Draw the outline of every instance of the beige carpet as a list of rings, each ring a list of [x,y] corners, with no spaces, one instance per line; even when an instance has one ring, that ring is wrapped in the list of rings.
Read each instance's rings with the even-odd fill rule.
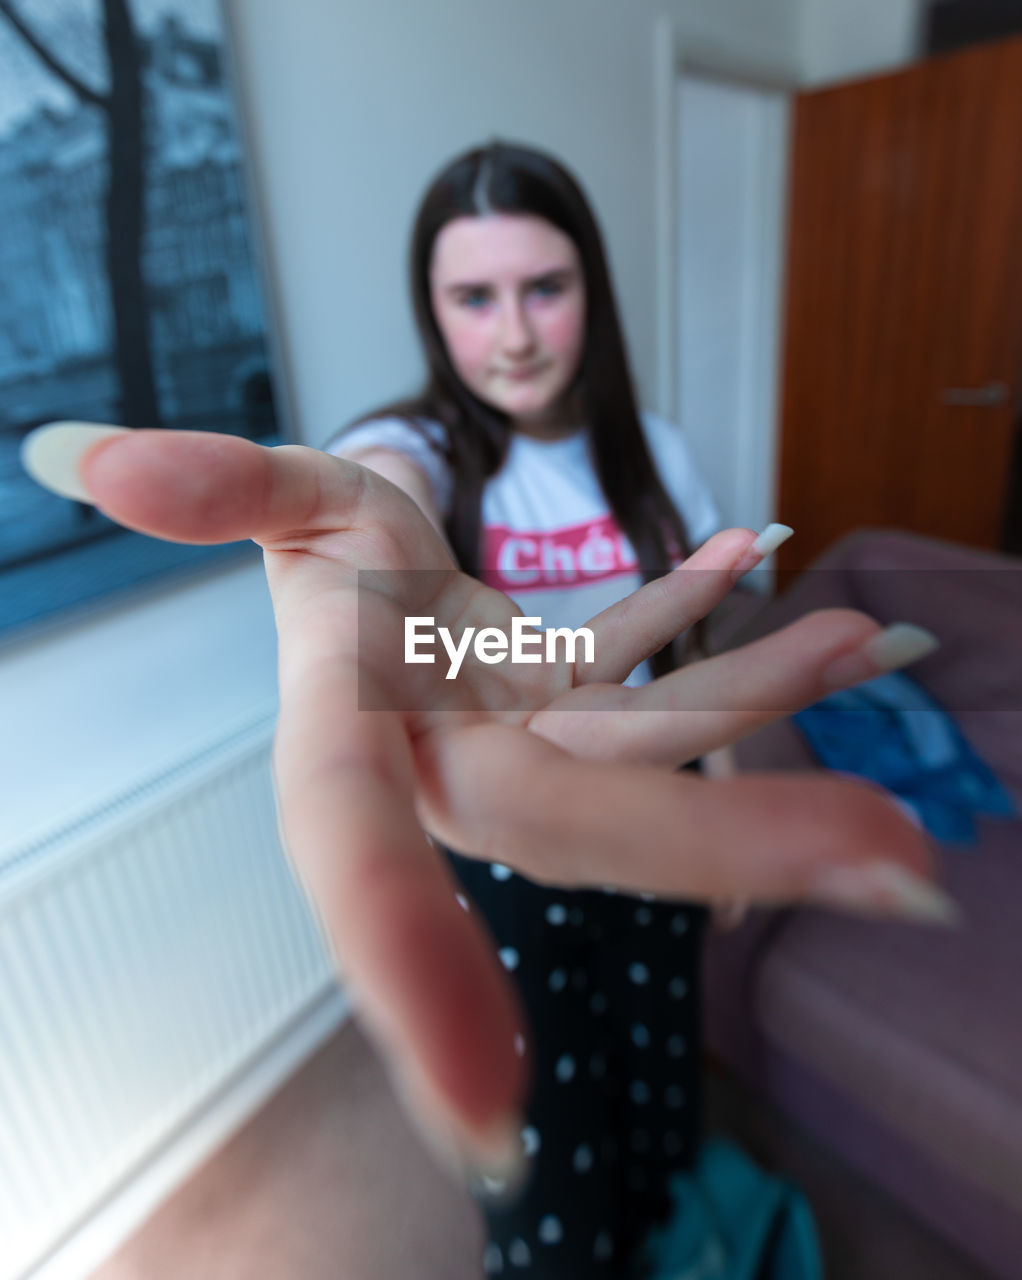
[[[93,1280],[404,1280],[479,1280],[484,1229],[472,1202],[437,1169],[397,1109],[381,1066],[355,1024],[347,1023],[230,1142],[215,1155],[94,1275]]]
[[[482,1223],[473,1204],[432,1162],[398,1110],[383,1071],[357,1025],[348,1022],[237,1135],[168,1200],[90,1280],[481,1280]],[[828,1280],[989,1280],[987,1272],[956,1253],[820,1147],[712,1070],[708,1080],[710,1130],[730,1132],[762,1161],[791,1174],[809,1193],[820,1223]]]

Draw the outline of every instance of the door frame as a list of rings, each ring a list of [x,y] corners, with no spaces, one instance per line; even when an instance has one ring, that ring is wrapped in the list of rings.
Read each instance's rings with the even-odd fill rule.
[[[784,95],[790,106],[801,86],[795,76],[773,75],[721,50],[703,47],[683,37],[675,20],[662,14],[654,29],[654,190],[656,288],[656,399],[658,412],[673,422],[679,421],[681,408],[678,369],[681,324],[679,290],[681,267],[679,192],[680,144],[677,103],[678,87],[683,77],[697,77]],[[782,195],[779,224],[763,228],[762,266],[773,278],[759,281],[752,293],[771,297],[768,311],[761,304],[750,322],[763,338],[749,371],[750,396],[764,408],[756,423],[742,423],[735,489],[742,509],[759,528],[775,518],[777,495],[777,444],[782,388],[790,123],[780,162]]]

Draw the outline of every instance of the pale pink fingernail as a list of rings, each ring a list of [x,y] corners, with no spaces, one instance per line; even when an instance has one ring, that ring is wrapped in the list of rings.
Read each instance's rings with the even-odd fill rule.
[[[22,442],[20,452],[22,464],[27,472],[37,483],[61,496],[84,502],[93,502],[78,471],[79,463],[86,452],[100,440],[128,432],[127,428],[103,424],[63,421],[45,424],[30,432]]]
[[[747,572],[759,564],[793,535],[793,528],[773,521],[762,530],[732,571],[731,578],[732,583],[737,582]]]
[[[858,649],[837,659],[824,670],[821,678],[828,689],[838,689],[905,666],[933,652],[940,647],[940,641],[929,631],[913,624],[894,623],[873,636]]]
[[[520,1116],[511,1115],[484,1128],[471,1131],[442,1114],[428,1086],[403,1063],[390,1062],[387,1067],[391,1083],[404,1105],[407,1115],[440,1165],[473,1194],[497,1201],[513,1197],[521,1187],[531,1166],[522,1138],[524,1122]]]
[[[960,908],[942,889],[897,863],[881,860],[852,866],[829,867],[820,872],[814,881],[809,894],[811,902],[852,912],[876,916],[896,917],[916,922],[949,926],[959,925],[963,918]]]

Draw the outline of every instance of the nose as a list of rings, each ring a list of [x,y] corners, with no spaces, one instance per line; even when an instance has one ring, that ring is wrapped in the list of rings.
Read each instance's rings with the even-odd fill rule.
[[[502,348],[507,355],[517,357],[527,354],[534,345],[534,337],[523,300],[515,295],[506,299],[501,310],[501,330],[500,335]]]

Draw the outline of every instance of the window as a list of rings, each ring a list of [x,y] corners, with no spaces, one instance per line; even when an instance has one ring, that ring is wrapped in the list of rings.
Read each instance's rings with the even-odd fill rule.
[[[17,88],[19,107],[0,116],[0,174],[4,230],[0,240],[0,534],[0,638],[143,582],[249,549],[175,546],[121,529],[92,508],[42,491],[21,470],[18,448],[27,432],[46,420],[67,419],[236,433],[270,444],[283,439],[258,278],[238,194],[239,144],[229,91],[222,79],[219,40],[189,28],[187,4],[169,0],[146,27],[135,10],[136,42],[130,51],[107,49],[103,5],[64,0],[75,21],[51,24],[35,33],[53,57],[51,67],[30,53],[17,27],[0,11],[0,78]],[[118,74],[140,75],[146,90],[140,115],[111,117],[104,103]],[[131,133],[135,148],[110,148],[112,130]],[[144,212],[139,226],[117,215],[140,200]],[[118,253],[107,257],[109,227],[118,227]],[[99,95],[98,106],[76,91],[76,81]],[[144,157],[138,166],[119,158],[126,150]],[[239,324],[236,300],[244,298],[247,324]]]

